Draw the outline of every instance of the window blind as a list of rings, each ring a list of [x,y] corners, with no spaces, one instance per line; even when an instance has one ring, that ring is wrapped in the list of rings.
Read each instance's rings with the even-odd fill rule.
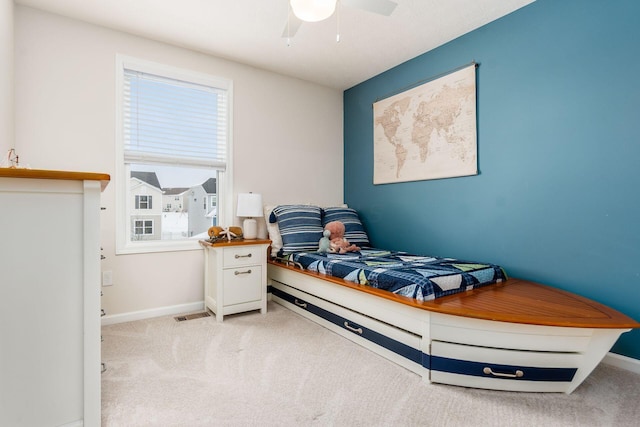
[[[228,95],[227,90],[173,79],[129,69],[125,69],[123,90],[124,114],[123,120],[124,152],[125,162],[150,163],[208,167],[224,170],[226,166],[227,150]]]

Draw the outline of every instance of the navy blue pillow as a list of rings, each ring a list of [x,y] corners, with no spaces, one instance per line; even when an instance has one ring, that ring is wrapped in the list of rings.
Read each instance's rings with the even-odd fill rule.
[[[272,223],[277,222],[283,243],[282,253],[288,253],[302,251],[317,251],[319,247],[319,241],[323,236],[323,226],[321,220],[322,211],[320,207],[308,205],[279,205],[273,209],[269,222]]]
[[[324,227],[328,223],[334,221],[341,221],[345,226],[345,239],[351,243],[361,247],[370,247],[368,236],[361,222],[357,212],[353,208],[335,207],[323,208],[322,226]]]

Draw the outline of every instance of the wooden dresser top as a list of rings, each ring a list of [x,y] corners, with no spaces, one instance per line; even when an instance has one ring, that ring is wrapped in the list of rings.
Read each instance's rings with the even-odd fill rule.
[[[104,190],[110,181],[110,175],[102,173],[81,172],[49,170],[14,168],[0,168],[0,177],[13,178],[47,179],[54,180],[74,180],[85,181],[83,180],[97,181],[101,181],[101,189]]]

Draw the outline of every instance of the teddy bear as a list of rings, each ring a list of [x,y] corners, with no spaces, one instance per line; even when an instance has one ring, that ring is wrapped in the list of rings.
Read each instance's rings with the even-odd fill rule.
[[[348,252],[352,252],[359,251],[360,247],[349,243],[348,240],[344,238],[345,231],[345,227],[343,223],[339,221],[333,221],[325,224],[325,231],[330,231],[329,241],[330,239],[330,248],[329,252],[343,254]]]

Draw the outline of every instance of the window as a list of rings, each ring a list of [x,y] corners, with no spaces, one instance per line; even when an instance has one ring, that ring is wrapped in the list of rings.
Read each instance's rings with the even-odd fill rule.
[[[208,238],[208,228],[231,217],[232,204],[228,200],[231,194],[229,186],[230,164],[227,154],[231,152],[230,134],[232,82],[228,80],[122,56],[117,57],[118,112],[117,172],[118,179],[116,211],[116,254],[129,253],[199,249],[197,239]],[[209,197],[220,201],[216,206],[206,206]]]
[[[134,220],[134,235],[152,235],[153,233],[153,220]]]
[[[152,196],[148,196],[136,195],[135,198],[135,209],[152,209]]]

